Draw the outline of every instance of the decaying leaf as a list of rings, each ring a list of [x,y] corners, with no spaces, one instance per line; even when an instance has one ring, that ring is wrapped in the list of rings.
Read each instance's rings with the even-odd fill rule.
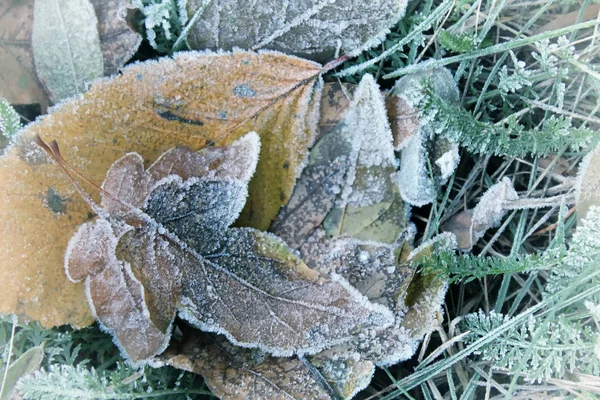
[[[145,172],[140,155],[131,153],[116,161],[109,170],[103,185],[103,209],[87,200],[100,219],[82,226],[70,241],[65,258],[65,269],[70,280],[86,276],[86,292],[92,313],[113,336],[126,357],[136,366],[166,349],[175,312],[201,330],[223,333],[231,341],[244,347],[257,347],[276,355],[313,354],[327,347],[349,340],[356,331],[365,328],[380,330],[391,324],[392,314],[385,307],[372,304],[340,277],[332,274],[330,279],[307,267],[275,236],[249,228],[227,228],[239,215],[246,199],[248,182],[256,167],[260,147],[258,134],[252,132],[235,142],[227,149],[209,148],[198,154],[182,148],[167,151]],[[66,168],[56,146],[50,147],[37,140],[62,167]]]
[[[442,228],[443,231],[450,232],[456,235],[458,245],[456,246],[462,250],[470,250],[478,240],[484,236],[486,231],[498,225],[501,221],[507,211],[505,204],[506,202],[518,199],[518,195],[515,190],[509,178],[503,178],[502,180],[488,189],[483,195],[474,209],[465,210],[457,214],[447,221]]]
[[[31,47],[31,40],[33,21],[33,0],[8,0],[0,3],[0,97],[4,97],[10,104],[39,104],[43,113],[47,109],[49,100],[40,81],[37,77],[33,60],[33,51]]]
[[[127,11],[130,4],[130,0],[90,0],[93,6],[98,20],[98,27],[100,43],[104,62],[104,75],[108,76],[116,74],[121,67],[130,59],[137,50],[142,40],[141,35],[133,31],[130,27],[127,20]]]
[[[323,88],[321,102],[321,107],[319,125],[319,138],[332,131],[344,118],[350,106],[351,101],[357,85],[346,83],[335,82],[333,83],[326,83]]]
[[[222,399],[235,400],[253,399],[257,400],[284,399],[306,399],[327,400],[331,398],[327,392],[319,383],[304,364],[297,357],[285,358],[276,358],[255,349],[245,349],[233,345],[220,335],[196,332],[187,336],[185,341],[177,348],[169,349],[161,358],[167,364],[183,370],[194,372],[203,375],[207,385],[214,394]]]
[[[600,146],[597,146],[592,152],[585,157],[581,164],[576,183],[577,202],[576,206],[578,221],[581,222],[585,217],[588,211],[592,205],[600,205]]]
[[[21,377],[30,374],[39,369],[45,355],[43,346],[37,346],[31,348],[25,352],[16,360],[9,365],[9,366],[5,376],[3,370],[2,373],[4,377],[2,384],[2,392],[0,398],[0,400],[16,400],[21,398],[21,396],[16,396],[15,390],[17,383]]]
[[[428,81],[437,95],[454,104],[459,104],[459,93],[453,78],[449,71],[443,68],[437,68],[431,70],[408,75],[397,81],[387,101],[388,110],[391,110],[392,124],[396,149],[402,151],[401,156],[400,169],[397,175],[401,194],[404,201],[415,206],[422,206],[435,200],[437,187],[442,184],[451,176],[459,161],[458,145],[442,138],[437,137],[426,120],[421,120],[415,107],[418,102],[424,95],[423,83]]]
[[[356,394],[367,387],[371,381],[375,371],[375,365],[370,361],[362,359],[359,353],[355,353],[350,356],[346,354],[338,354],[337,348],[329,349],[310,357],[310,362],[326,380],[328,385],[335,391],[336,398],[349,399],[353,398]]]
[[[288,205],[282,209],[270,229],[296,250],[317,227],[322,225],[328,234],[336,236],[349,236],[359,239],[372,240],[392,244],[406,227],[407,212],[393,178],[396,167],[391,132],[386,117],[383,98],[373,78],[366,74],[354,93],[354,97],[343,117],[331,131],[322,137],[313,148],[309,156],[309,162],[298,181]]]
[[[264,151],[250,189],[250,197],[244,213],[244,223],[264,229],[288,198],[313,135],[320,91],[316,83],[321,68],[316,64],[277,53],[240,52],[230,53],[181,53],[174,58],[134,65],[126,68],[121,76],[94,84],[82,97],[65,103],[22,131],[0,159],[0,217],[2,221],[0,249],[3,255],[0,261],[0,284],[14,289],[0,300],[0,312],[25,314],[47,326],[68,323],[82,327],[93,321],[80,286],[69,283],[62,270],[63,258],[69,237],[93,216],[88,206],[74,191],[71,184],[33,142],[35,135],[54,138],[61,143],[70,163],[94,182],[101,182],[112,163],[127,152],[135,150],[146,160],[153,160],[174,145],[185,145],[195,150],[214,143],[221,145],[230,143],[253,129],[259,133]]]
[[[50,99],[54,102],[85,92],[87,85],[93,80],[103,76],[103,61],[97,26],[98,22],[94,9],[89,0],[36,0],[34,6],[34,14],[32,36],[32,46],[35,65],[38,76],[49,94]]]
[[[203,0],[188,0],[187,5],[190,17],[201,7],[206,6],[198,23],[194,27],[189,37],[190,45],[196,49],[224,49],[229,50],[235,47],[247,49],[256,49],[263,48],[276,50],[323,62],[331,60],[337,55],[347,54],[353,56],[380,43],[390,27],[403,16],[407,2],[403,0],[380,0],[367,2],[359,0],[295,0],[283,2],[274,2],[266,0],[252,1],[229,0],[213,1],[206,5]]]

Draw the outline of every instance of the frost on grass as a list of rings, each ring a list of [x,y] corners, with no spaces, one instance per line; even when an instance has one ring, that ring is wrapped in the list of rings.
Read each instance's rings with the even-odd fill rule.
[[[420,206],[430,203],[436,198],[437,188],[446,182],[457,166],[459,161],[458,144],[437,136],[430,123],[434,115],[429,115],[424,118],[419,116],[417,107],[425,95],[424,85],[430,85],[437,95],[449,102],[455,104],[459,103],[459,93],[453,78],[448,69],[438,68],[429,71],[419,72],[405,76],[397,81],[386,103],[392,116],[392,120],[396,150],[401,151],[400,169],[397,175],[398,182],[403,199],[411,205]]]
[[[489,188],[483,195],[474,209],[468,209],[457,214],[444,224],[443,229],[445,231],[454,233],[458,241],[458,248],[462,250],[471,250],[475,243],[484,236],[486,231],[499,225],[502,219],[507,212],[506,203],[518,199],[518,195],[515,190],[510,179],[505,177],[499,182]]]
[[[238,0],[223,0],[210,2],[189,36],[190,45],[196,49],[223,49],[227,50],[237,47],[248,49],[267,48],[322,62],[328,61],[339,55],[347,54],[351,56],[357,55],[363,50],[376,46],[382,41],[389,28],[403,16],[407,2],[403,0],[376,0],[367,2],[360,0],[297,0],[278,2],[263,0],[254,1]],[[190,16],[206,4],[203,0],[189,0],[187,6]]]
[[[356,89],[348,109],[335,127],[321,138],[310,153],[308,165],[299,179],[288,205],[281,210],[270,230],[282,237],[293,248],[298,248],[319,225],[323,226],[328,234],[336,236],[351,236],[359,239],[372,240],[392,244],[406,227],[407,211],[392,177],[396,169],[391,130],[388,123],[383,98],[372,76],[366,75]]]
[[[34,19],[32,35],[32,45],[36,71],[54,103],[71,96],[85,92],[89,83],[93,80],[103,76],[104,68],[103,58],[97,26],[98,21],[91,3],[87,0],[40,0],[35,2],[34,11]]]
[[[171,328],[176,313],[200,329],[224,334],[230,341],[244,347],[256,347],[276,355],[313,354],[325,348],[348,340],[355,331],[363,328],[382,329],[391,324],[393,319],[391,312],[383,306],[371,303],[340,276],[327,277],[308,268],[278,237],[249,228],[237,229],[229,228],[244,206],[248,182],[256,167],[260,145],[257,134],[250,133],[227,148],[210,148],[198,153],[182,148],[169,150],[145,171],[140,155],[128,154],[113,164],[103,185],[103,209],[91,204],[100,217],[97,221],[83,225],[71,241],[66,258],[66,270],[71,279],[85,279],[90,308],[105,329],[115,335],[115,340],[134,365],[163,351],[169,340]]]

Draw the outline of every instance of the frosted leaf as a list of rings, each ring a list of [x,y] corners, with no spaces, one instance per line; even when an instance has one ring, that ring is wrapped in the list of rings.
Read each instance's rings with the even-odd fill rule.
[[[245,204],[248,191],[247,185],[237,181],[217,181],[195,178],[183,181],[178,177],[174,177],[165,181],[160,181],[149,197],[145,208],[146,212],[160,224],[183,241],[193,247],[201,254],[214,250],[221,234],[236,220]]]
[[[194,177],[200,177],[212,180],[237,180],[246,184],[249,182],[256,168],[260,151],[260,139],[256,132],[250,132],[241,138],[235,141],[231,145],[223,147],[209,147],[195,152],[186,147],[178,147],[170,150],[161,155],[157,160],[148,170],[156,182],[169,175],[176,174],[185,180]]]
[[[113,262],[98,274],[88,277],[85,283],[88,300],[92,313],[99,322],[104,330],[113,335],[115,343],[122,350],[123,356],[135,366],[142,364],[148,359],[160,353],[166,348],[170,335],[170,331],[164,332],[153,324],[144,300],[144,287],[133,275],[126,265],[120,262]]]
[[[195,152],[186,147],[176,147],[165,152],[145,171],[142,156],[135,153],[129,153],[113,163],[107,172],[102,188],[109,194],[102,193],[102,207],[110,213],[127,213],[131,207],[141,208],[151,192],[160,181],[169,176],[177,176],[185,180],[195,177],[214,180],[237,181],[245,187],[255,170],[260,150],[260,139],[256,133],[250,132],[227,147],[216,147],[204,149],[199,152]],[[242,210],[238,210],[235,216],[222,227],[228,227]],[[243,201],[247,195],[247,188],[245,193]]]
[[[225,334],[231,341],[244,347],[258,347],[275,355],[286,356],[294,354],[313,354],[327,347],[349,340],[357,329],[369,327],[376,330],[385,328],[393,319],[390,311],[383,306],[370,303],[342,278],[334,274],[330,279],[309,268],[298,258],[293,255],[288,247],[275,236],[248,228],[228,230],[222,238],[219,249],[212,254],[205,254],[201,258],[190,253],[184,272],[184,290],[181,301],[180,316],[201,329]]]
[[[441,313],[445,295],[448,287],[448,283],[445,276],[432,274],[428,275],[417,273],[413,278],[407,290],[407,294],[404,300],[406,309],[406,313],[401,323],[401,327],[407,329],[413,338],[420,341],[424,335],[432,330],[437,323],[437,316]],[[409,255],[408,262],[418,265],[419,261],[437,251],[452,251],[458,246],[454,235],[450,233],[443,233],[422,244]]]
[[[137,280],[144,286],[144,301],[148,309],[149,316],[155,326],[164,333],[168,332],[175,317],[177,303],[182,290],[182,255],[178,247],[157,232],[157,228],[148,226],[129,231],[120,238],[116,252],[117,259],[127,262]]]
[[[322,352],[316,355],[310,357],[311,364],[315,366],[339,396],[344,399],[351,399],[359,392],[367,387],[371,381],[375,370],[375,365],[371,362],[367,360],[362,360],[359,354],[355,353],[350,356],[342,357],[333,348]]]
[[[43,83],[53,102],[85,92],[89,83],[93,80],[103,76],[104,65],[97,26],[98,22],[92,5],[89,0],[35,0],[32,37],[32,45],[35,64],[38,76]]]
[[[98,20],[98,28],[101,48],[104,61],[104,75],[111,75],[116,74],[121,67],[135,54],[142,40],[142,36],[131,29],[128,23],[126,16],[130,4],[130,0],[91,0]]]
[[[321,225],[327,215],[332,209],[344,186],[347,172],[351,165],[352,137],[345,122],[341,122],[329,133],[320,139],[310,152],[307,166],[303,171],[295,186],[291,197],[287,205],[282,208],[271,226],[269,230],[282,238],[292,249],[298,249],[317,227]]]
[[[394,184],[392,175],[396,169],[391,130],[387,119],[384,101],[379,89],[372,76],[365,74],[354,94],[354,98],[343,120],[344,125],[341,129],[349,131],[345,135],[352,138],[352,149],[348,156],[351,163],[346,174],[344,185],[334,207],[329,213],[322,224],[328,233],[337,236],[346,236],[389,243],[393,243],[406,225],[406,211]]]
[[[410,204],[417,206],[422,206],[435,200],[437,187],[445,183],[452,174],[459,163],[458,144],[438,137],[429,124],[429,121],[419,116],[416,107],[425,94],[424,85],[427,81],[435,93],[450,103],[459,104],[459,93],[453,78],[449,71],[443,68],[437,68],[432,70],[414,73],[406,76],[397,81],[387,101],[388,110],[391,109],[392,123],[396,150],[401,150],[400,170],[397,175],[398,183],[403,199]],[[428,164],[432,169],[431,173]]]
[[[442,229],[445,231],[454,233],[458,239],[458,248],[462,250],[470,250],[478,240],[484,236],[487,230],[499,225],[507,210],[505,207],[506,202],[518,199],[518,195],[514,189],[511,180],[505,177],[499,182],[488,189],[483,195],[474,209],[470,210],[466,210],[452,217],[449,221],[445,223]]]
[[[592,152],[585,157],[581,164],[576,183],[577,200],[576,207],[579,223],[585,218],[588,211],[592,205],[600,205],[600,146],[597,146]]]
[[[366,2],[359,0],[295,0],[283,2],[238,0],[211,1],[203,12],[199,22],[195,25],[189,37],[190,46],[195,49],[223,49],[227,50],[237,47],[248,49],[264,48],[277,50],[322,62],[333,59],[338,53],[353,56],[364,50],[378,45],[383,39],[389,28],[403,16],[406,5],[405,0],[379,0]],[[203,0],[188,0],[188,13],[190,17],[196,10],[204,5]]]
[[[407,209],[401,198],[392,176],[396,168],[391,131],[387,121],[383,98],[376,83],[370,75],[366,75],[354,92],[354,97],[344,111],[344,101],[330,89],[327,101],[335,112],[328,119],[329,125],[335,121],[336,116],[341,117],[333,128],[326,125],[322,127],[327,132],[318,142],[311,151],[308,164],[298,181],[288,205],[282,208],[270,230],[280,236],[294,249],[298,248],[319,225],[323,226],[330,235],[347,236],[392,244],[407,225]],[[342,103],[336,108],[335,103]]]
[[[245,349],[230,344],[222,335],[194,332],[187,335],[185,340],[179,348],[170,350],[160,358],[168,364],[177,368],[203,375],[205,381],[212,393],[222,399],[240,400],[303,399],[328,400],[331,398],[327,392],[319,383],[304,364],[296,357],[287,358],[273,357],[255,349]]]
[[[110,223],[100,218],[98,221],[82,224],[69,242],[65,255],[65,272],[68,278],[73,282],[77,282],[89,275],[94,275],[100,272],[109,264],[114,261],[114,253],[117,241]]]
[[[375,242],[366,242],[346,237],[328,239],[323,231],[319,228],[299,250],[300,256],[309,267],[326,274],[336,273],[346,278],[348,282],[371,301],[385,306],[395,311],[402,309],[402,298],[412,275],[412,269],[398,265],[399,248],[395,246],[385,245]]]

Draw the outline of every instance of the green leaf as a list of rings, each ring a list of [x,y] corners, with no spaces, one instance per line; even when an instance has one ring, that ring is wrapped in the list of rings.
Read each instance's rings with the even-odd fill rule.
[[[38,346],[29,349],[19,357],[19,358],[9,365],[8,371],[6,373],[6,377],[2,386],[3,390],[0,397],[0,400],[6,400],[13,399],[13,395],[18,381],[22,377],[39,369],[44,356],[44,350],[43,346]]]

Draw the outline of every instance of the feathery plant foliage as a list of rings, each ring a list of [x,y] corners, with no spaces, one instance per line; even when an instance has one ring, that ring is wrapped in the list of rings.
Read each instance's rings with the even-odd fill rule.
[[[328,78],[357,83],[364,74],[371,73],[385,89],[391,87],[398,76],[443,65],[450,69],[461,92],[461,104],[448,104],[433,92],[425,80],[424,90],[411,96],[414,106],[438,134],[462,144],[461,164],[432,204],[412,211],[419,232],[416,245],[440,232],[444,224],[463,209],[473,208],[486,190],[507,176],[519,194],[518,204],[509,211],[498,228],[489,231],[468,254],[436,253],[419,265],[423,272],[447,273],[452,283],[446,302],[446,314],[437,331],[427,336],[415,361],[379,370],[363,398],[375,399],[502,398],[574,398],[600,392],[600,227],[600,211],[596,207],[577,228],[573,205],[575,177],[580,160],[599,139],[600,84],[598,22],[585,16],[591,10],[598,14],[598,6],[587,0],[580,3],[550,0],[541,3],[473,0],[425,0],[410,2],[405,16],[391,31],[380,45],[341,65]],[[133,370],[123,364],[108,336],[92,327],[77,332],[66,328],[45,330],[34,324],[18,325],[13,336],[11,319],[0,320],[3,367],[30,347],[45,343],[42,371],[20,382],[26,398],[206,398],[209,393],[199,377],[169,368]],[[186,29],[195,21],[186,19],[185,0],[135,0],[141,10],[143,30],[157,57],[185,47]]]
[[[17,112],[16,112],[4,98],[0,98],[0,136],[3,136],[5,138],[9,138],[13,136],[22,127],[21,123],[21,119]]]

